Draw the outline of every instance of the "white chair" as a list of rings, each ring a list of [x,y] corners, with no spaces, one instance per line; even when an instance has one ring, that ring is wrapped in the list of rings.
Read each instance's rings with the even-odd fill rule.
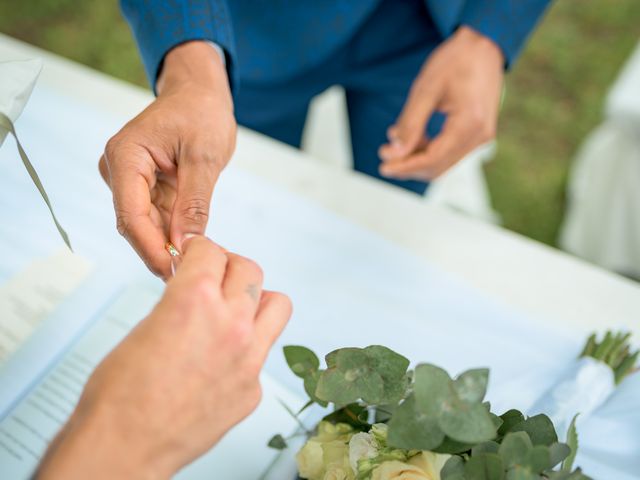
[[[567,251],[610,270],[640,279],[640,43],[607,96],[605,119],[586,139],[574,162],[569,185],[569,205],[561,231],[560,246]]]

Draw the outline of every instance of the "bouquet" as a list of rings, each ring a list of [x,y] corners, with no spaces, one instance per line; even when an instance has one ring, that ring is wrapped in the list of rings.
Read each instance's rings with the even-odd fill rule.
[[[374,345],[364,348],[344,348],[333,351],[326,356],[326,368],[321,369],[318,357],[310,350],[301,346],[285,346],[284,353],[289,367],[303,382],[309,400],[296,417],[311,405],[332,406],[332,412],[325,416],[311,432],[304,432],[309,438],[296,456],[299,477],[310,480],[585,480],[590,478],[573,466],[577,450],[577,437],[574,420],[568,428],[566,443],[559,442],[556,430],[551,420],[543,414],[527,417],[517,410],[510,410],[499,415],[491,411],[491,405],[484,401],[489,375],[488,369],[470,369],[453,378],[443,369],[431,364],[419,364],[411,371],[409,359],[383,346]],[[281,435],[275,435],[268,444],[273,448],[282,449],[287,447],[287,440]]]

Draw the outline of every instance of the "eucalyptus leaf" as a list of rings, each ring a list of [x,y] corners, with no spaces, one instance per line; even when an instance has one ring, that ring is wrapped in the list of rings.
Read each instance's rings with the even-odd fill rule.
[[[511,428],[511,432],[518,432],[520,431],[527,432],[533,445],[544,445],[548,446],[558,441],[558,438],[552,422],[549,417],[543,414],[539,414],[528,418],[522,422],[519,423]]]
[[[450,438],[445,436],[445,438],[440,445],[432,450],[433,452],[438,453],[449,454],[453,455],[455,454],[459,454],[470,451],[475,444],[471,443],[459,442]]]
[[[286,361],[293,373],[297,376],[303,379],[314,372],[318,370],[320,363],[318,358],[314,352],[307,348],[302,346],[289,345],[284,347],[283,349]]]
[[[506,476],[506,480],[540,480],[540,476],[532,471],[526,467],[516,466],[508,471]]]
[[[388,425],[388,441],[389,445],[398,448],[413,450],[432,450],[442,443],[445,436],[440,428],[436,417],[427,415],[416,410],[415,397],[411,394],[396,410]]]
[[[458,396],[463,402],[474,403],[482,402],[487,390],[489,375],[489,369],[473,369],[460,374],[455,380],[453,384]]]
[[[522,465],[527,467],[533,472],[539,474],[551,467],[551,457],[549,447],[542,445],[535,445],[527,454]]]
[[[465,462],[461,457],[457,456],[451,456],[446,462],[443,466],[441,470],[440,475],[442,480],[451,480],[455,476],[460,476],[464,475],[464,466]]]
[[[476,443],[487,441],[495,438],[496,434],[496,428],[489,414],[481,403],[470,405],[458,402],[449,405],[441,413],[438,418],[438,423],[440,427],[445,434],[453,439],[461,442]]]
[[[472,449],[471,455],[474,456],[479,455],[483,453],[498,453],[499,447],[500,446],[497,442],[493,441],[489,441],[481,443],[475,445]]]
[[[533,446],[529,435],[525,432],[511,432],[505,436],[500,446],[498,453],[502,458],[507,468],[509,468],[522,463]]]
[[[451,388],[452,382],[446,371],[434,365],[428,364],[419,364],[414,371],[414,384],[413,388],[417,407],[422,413],[429,415],[439,415],[446,403],[452,401],[452,396],[454,393]]]
[[[524,415],[519,411],[515,409],[511,409],[499,416],[503,422],[498,431],[499,436],[503,436],[507,434],[514,426],[524,421],[525,419]]]
[[[576,422],[578,417],[577,413],[573,418],[568,429],[566,437],[567,444],[570,450],[570,452],[566,459],[563,462],[561,468],[562,471],[570,472],[572,470],[573,466],[577,453],[579,444],[576,426]]]
[[[268,443],[268,447],[279,450],[282,450],[287,448],[287,443],[283,436],[281,434],[277,434],[272,437]]]
[[[505,470],[502,458],[497,453],[484,453],[477,456],[472,456],[466,463],[464,468],[465,478],[467,480],[502,480],[505,475]]]
[[[553,468],[561,462],[568,458],[572,451],[568,444],[562,443],[555,443],[549,446],[550,460],[550,464],[547,468]]]

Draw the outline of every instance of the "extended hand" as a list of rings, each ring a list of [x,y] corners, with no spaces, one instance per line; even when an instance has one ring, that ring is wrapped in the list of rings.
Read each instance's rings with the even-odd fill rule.
[[[184,242],[184,258],[156,308],[105,358],[92,375],[70,420],[50,447],[38,475],[38,479],[166,479],[212,447],[231,427],[250,413],[258,404],[260,397],[259,373],[271,346],[284,327],[291,313],[290,303],[284,295],[262,290],[262,272],[256,264],[245,258],[224,251],[204,237],[195,237]]]
[[[383,161],[380,169],[381,175],[402,179],[430,180],[440,175],[473,149],[495,137],[503,77],[504,58],[500,50],[492,41],[469,28],[463,26],[434,52],[425,63],[413,84],[407,100],[397,122],[388,129],[389,144],[382,145],[378,153]],[[425,137],[425,130],[428,120],[435,111],[441,111],[447,115],[442,132],[432,140]]]
[[[184,234],[203,234],[207,223],[212,192],[219,174],[230,158],[235,148],[236,126],[226,71],[217,52],[204,42],[189,42],[173,49],[166,56],[162,73],[158,83],[159,96],[149,107],[123,127],[108,143],[99,164],[101,174],[112,190],[118,230],[130,243],[152,272],[166,279],[170,274],[169,258],[164,249],[165,242],[170,241],[180,250]]]

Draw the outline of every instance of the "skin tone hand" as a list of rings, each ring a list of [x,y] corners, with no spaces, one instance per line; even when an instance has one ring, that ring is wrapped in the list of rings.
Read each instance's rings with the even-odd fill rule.
[[[72,416],[50,446],[37,474],[37,479],[167,479],[213,446],[229,429],[256,408],[261,394],[258,376],[270,348],[284,327],[291,313],[291,306],[287,296],[262,290],[262,271],[253,261],[225,251],[202,236],[185,240],[183,259],[158,305],[103,361],[92,374]]]
[[[435,50],[425,63],[413,84],[403,109],[395,124],[388,129],[389,143],[380,147],[379,155],[383,162],[380,168],[381,175],[399,179],[414,179],[426,181],[436,178],[476,147],[495,137],[503,79],[504,57],[498,46],[489,39],[467,27],[461,26],[452,37]],[[443,112],[448,115],[441,133],[433,139],[428,139],[424,133],[428,120],[435,111]]]
[[[170,262],[163,247],[169,240],[181,251],[184,234],[203,234],[208,220],[210,202],[214,186],[220,173],[228,162],[235,148],[236,128],[231,95],[226,70],[218,53],[204,42],[195,41],[183,44],[171,50],[165,57],[162,72],[157,84],[158,97],[149,107],[128,123],[108,142],[99,164],[100,173],[112,191],[118,231],[127,239],[151,271],[165,279],[170,276]]]

